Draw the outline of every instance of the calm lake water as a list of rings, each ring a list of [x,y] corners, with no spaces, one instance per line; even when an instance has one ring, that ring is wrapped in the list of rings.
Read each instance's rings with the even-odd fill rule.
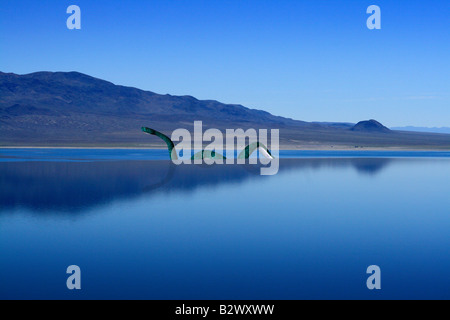
[[[174,166],[167,159],[167,151],[143,150],[41,150],[0,149],[0,299],[326,299],[450,299],[450,152],[281,152],[280,172],[275,176],[261,176],[255,166]],[[82,291],[69,291],[66,286],[68,265],[79,265],[82,273]],[[366,268],[371,265],[381,266],[382,290],[368,291]]]

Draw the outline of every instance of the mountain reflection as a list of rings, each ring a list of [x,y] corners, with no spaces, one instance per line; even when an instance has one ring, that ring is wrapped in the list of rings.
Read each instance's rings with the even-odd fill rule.
[[[214,188],[220,185],[231,184],[239,184],[252,179],[271,179],[271,177],[260,176],[258,167],[239,165],[224,165],[206,166],[188,165],[176,166],[168,161],[105,161],[83,162],[0,162],[0,213],[5,213],[9,210],[24,208],[39,212],[75,213],[81,213],[93,207],[107,204],[114,200],[163,193],[191,193],[200,188]],[[316,170],[326,167],[341,169],[350,167],[356,169],[358,173],[364,174],[375,175],[392,162],[399,159],[375,158],[322,158],[317,159],[280,159],[280,174],[293,170]]]

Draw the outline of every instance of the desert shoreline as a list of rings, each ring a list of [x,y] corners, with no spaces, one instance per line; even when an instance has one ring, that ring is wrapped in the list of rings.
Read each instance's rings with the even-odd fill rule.
[[[364,151],[392,151],[405,152],[409,151],[426,152],[450,152],[450,149],[440,148],[431,148],[397,147],[349,147],[341,146],[337,147],[313,146],[306,147],[292,146],[283,146],[278,150],[283,151],[353,151],[357,152]],[[5,149],[41,149],[43,150],[48,149],[71,150],[163,150],[167,150],[167,148],[160,146],[147,146],[149,147],[135,146],[126,147],[120,146],[116,147],[94,146],[0,146],[0,150]]]

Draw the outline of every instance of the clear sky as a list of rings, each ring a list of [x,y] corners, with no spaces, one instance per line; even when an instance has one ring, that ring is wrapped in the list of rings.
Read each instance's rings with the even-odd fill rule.
[[[374,118],[389,126],[415,125],[420,126],[450,126],[450,1],[379,0],[169,0],[2,0],[0,6],[0,71],[22,74],[38,71],[78,71],[122,85],[132,86],[164,94],[187,95],[266,110],[274,114],[309,121],[330,121],[353,122]],[[67,6],[77,4],[82,10],[82,30],[67,30]],[[368,30],[366,8],[373,4],[380,6],[382,13],[382,30]]]

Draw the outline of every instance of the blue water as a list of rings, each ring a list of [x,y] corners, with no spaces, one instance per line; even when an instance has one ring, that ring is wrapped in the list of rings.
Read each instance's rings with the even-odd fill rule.
[[[169,156],[167,150],[141,149],[124,149],[120,150],[112,149],[20,149],[11,148],[9,149],[0,149],[0,162],[21,161],[73,161],[112,160],[167,160]],[[400,152],[396,151],[317,151],[292,150],[281,150],[278,157],[283,159],[308,158],[387,158],[410,157],[450,157],[450,151],[404,151]]]
[[[207,166],[173,166],[167,159],[167,151],[149,150],[104,150],[0,149],[0,299],[345,299],[450,299],[450,152],[379,152],[359,151],[339,152],[287,151],[281,153],[280,172],[275,176],[260,176],[258,167],[237,165]],[[82,291],[69,291],[66,287],[66,267],[77,264],[82,269]],[[379,265],[382,273],[382,290],[372,292],[366,288],[366,268],[371,265]]]

